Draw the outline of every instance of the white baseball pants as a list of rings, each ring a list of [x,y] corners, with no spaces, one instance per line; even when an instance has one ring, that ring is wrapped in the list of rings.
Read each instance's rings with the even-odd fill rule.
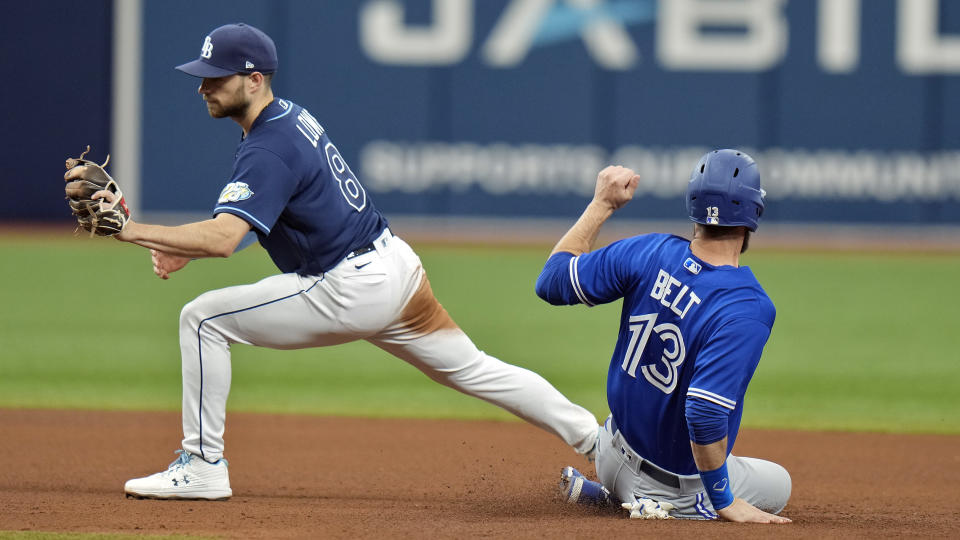
[[[230,344],[237,343],[280,349],[295,349],[327,346],[364,339],[417,367],[433,380],[464,393],[488,401],[557,436],[583,454],[594,445],[598,424],[592,413],[572,403],[537,373],[503,362],[479,350],[435,299],[420,260],[408,244],[386,230],[375,242],[375,250],[343,261],[324,275],[306,276],[290,273],[272,276],[253,284],[230,287],[205,293],[183,307],[180,319],[183,389],[183,449],[212,463],[222,456],[224,449],[225,409],[231,381]]]
[[[643,496],[662,502],[668,502],[677,506],[670,514],[676,518],[694,519],[715,519],[716,515],[700,479],[699,475],[681,476],[672,475],[678,485],[667,485],[642,470],[643,457],[638,455],[622,438],[617,431],[613,431],[609,417],[600,433],[596,463],[596,469],[599,481],[609,490],[624,502],[633,502]],[[760,509],[775,514],[780,512],[786,505],[790,497],[792,485],[790,475],[783,466],[766,460],[730,455],[726,461],[733,494]]]

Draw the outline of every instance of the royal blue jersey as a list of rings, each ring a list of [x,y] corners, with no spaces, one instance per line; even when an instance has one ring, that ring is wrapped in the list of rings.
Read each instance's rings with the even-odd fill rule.
[[[601,304],[623,298],[619,335],[608,371],[607,388],[608,405],[621,433],[635,451],[662,468],[681,475],[698,474],[691,450],[686,414],[687,400],[700,399],[712,409],[727,415],[726,432],[717,437],[728,436],[728,453],[733,449],[742,414],[744,396],[776,318],[774,306],[748,267],[713,266],[692,255],[688,240],[673,235],[650,234],[621,240],[601,249],[576,257],[561,252],[552,256],[536,284],[538,293],[553,304]]]
[[[387,225],[387,221],[376,209],[370,197],[328,137],[324,129],[308,111],[289,101],[276,99],[262,111],[238,146],[231,180],[222,190],[213,215],[226,211],[247,221],[257,234],[259,240],[281,272],[314,275],[328,271],[352,251],[371,243]]]

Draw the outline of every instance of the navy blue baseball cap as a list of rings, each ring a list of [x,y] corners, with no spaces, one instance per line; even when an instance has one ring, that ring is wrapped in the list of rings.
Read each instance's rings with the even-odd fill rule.
[[[223,77],[239,73],[251,73],[255,71],[263,73],[272,73],[276,71],[278,64],[276,48],[272,39],[259,29],[242,23],[222,25],[205,37],[199,58],[174,68],[195,77],[210,78]]]

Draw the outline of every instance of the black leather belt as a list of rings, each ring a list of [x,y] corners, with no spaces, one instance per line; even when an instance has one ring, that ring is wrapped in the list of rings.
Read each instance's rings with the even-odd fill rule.
[[[651,478],[667,486],[680,489],[681,485],[679,477],[654,465],[645,459],[643,459],[640,465],[640,470]],[[615,434],[618,430],[617,424],[611,415],[610,422],[611,433]]]
[[[351,259],[358,256],[368,253],[375,250],[375,246],[373,242],[363,247],[357,249],[349,253],[346,257],[346,259]]]
[[[376,250],[375,244],[377,240],[375,240],[367,245],[357,249],[349,253],[345,258],[347,259],[351,259],[356,257],[370,252]],[[391,236],[392,236],[392,233],[387,233]]]
[[[640,466],[640,470],[655,480],[665,485],[678,489],[680,488],[680,482],[678,477],[653,465],[644,459]]]

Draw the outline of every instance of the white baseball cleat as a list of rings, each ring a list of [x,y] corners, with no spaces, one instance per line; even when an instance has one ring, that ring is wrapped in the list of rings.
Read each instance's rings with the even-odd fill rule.
[[[228,462],[223,458],[214,463],[207,462],[201,458],[178,449],[179,457],[164,471],[146,477],[128,480],[125,485],[126,496],[130,498],[147,499],[181,499],[226,500],[232,496],[228,473]]]

